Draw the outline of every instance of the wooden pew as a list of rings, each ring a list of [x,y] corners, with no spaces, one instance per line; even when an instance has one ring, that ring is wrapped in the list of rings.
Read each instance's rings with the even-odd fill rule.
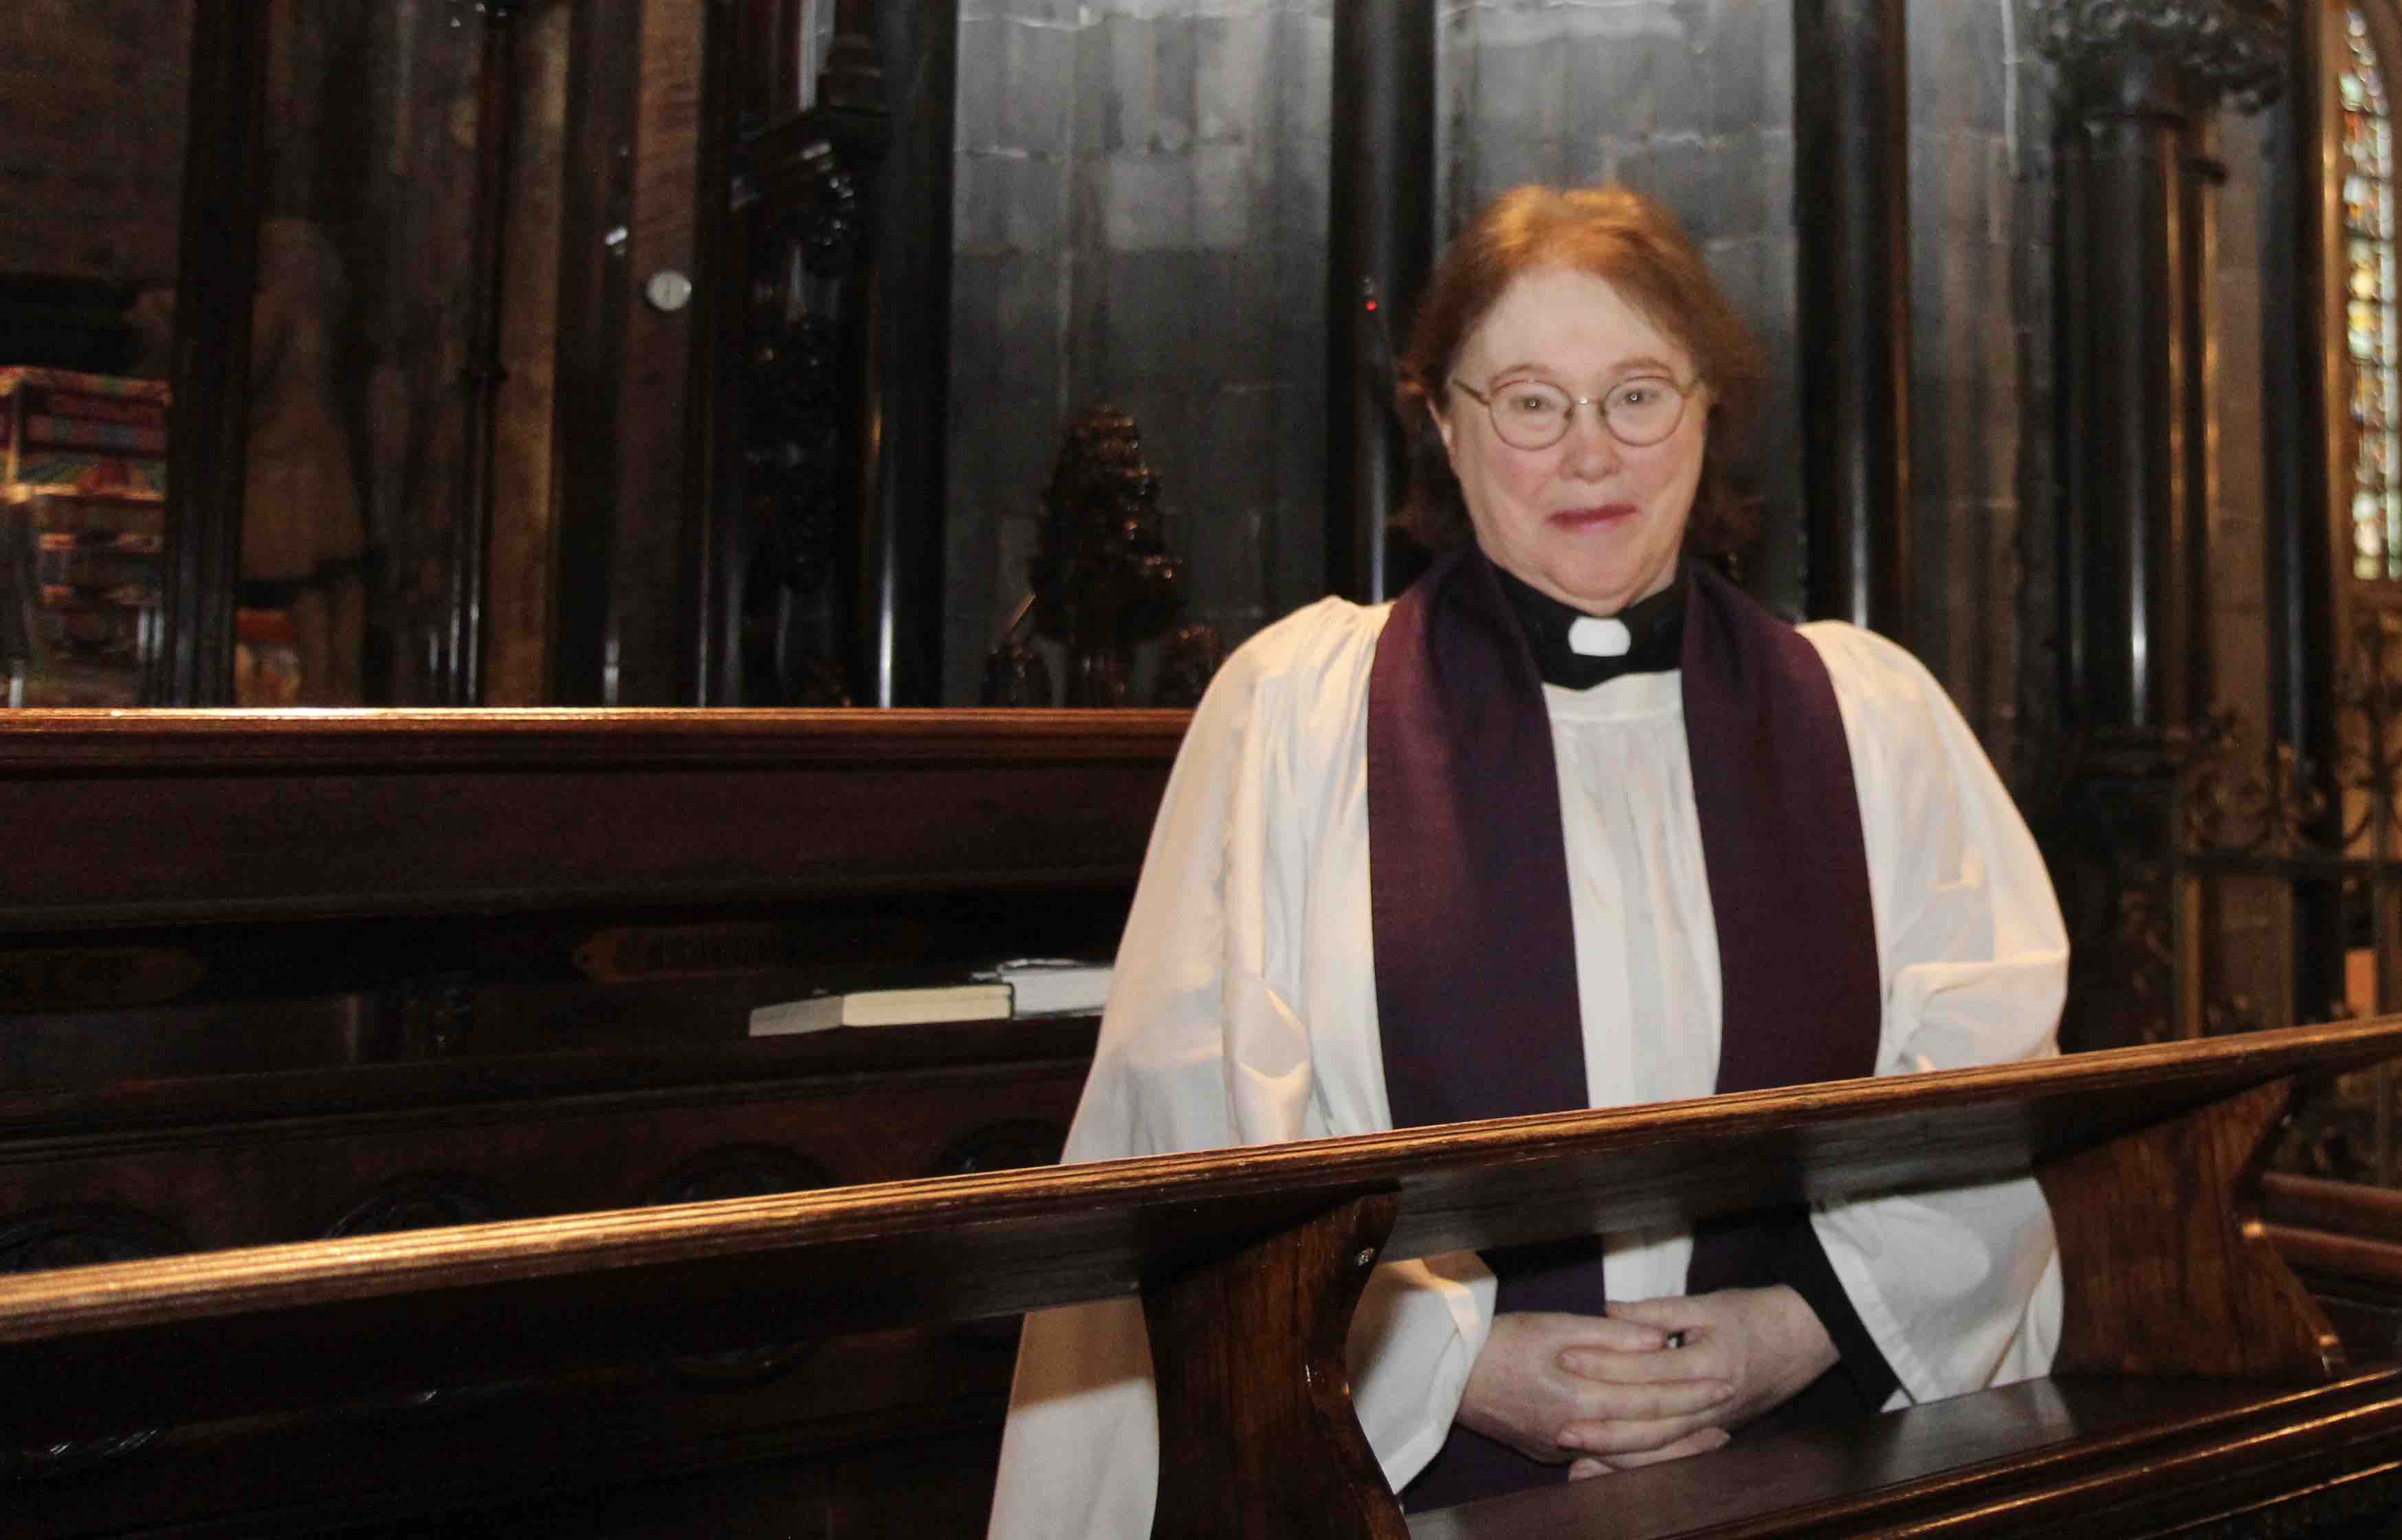
[[[2044,1533],[2075,1516],[2115,1511],[2145,1525],[2088,1533],[2164,1533],[2282,1504],[2322,1517],[2387,1504],[2402,1453],[2402,1382],[2391,1369],[2351,1374],[2329,1323],[2273,1249],[2253,1209],[2263,1145],[2302,1081],[2402,1054],[2402,1019],[1977,1069],[1300,1144],[250,1249],[0,1280],[0,1378],[41,1392],[0,1397],[0,1437],[100,1434],[154,1419],[309,1404],[732,1347],[768,1332],[846,1332],[1140,1294],[1160,1373],[1164,1479],[1155,1536],[1304,1537]],[[1891,1415],[1858,1436],[1769,1441],[1609,1480],[1529,1493],[1405,1523],[1351,1414],[1342,1353],[1346,1322],[1374,1262],[1682,1219],[1770,1203],[1977,1182],[2032,1169],[2044,1183],[2062,1245],[2067,1311],[2052,1380]]]
[[[1074,1105],[1096,1030],[1091,1017],[749,1039],[750,1007],[820,990],[951,979],[1004,956],[1110,954],[1186,713],[563,711],[0,713],[0,1269],[268,1245],[412,1225],[544,1216],[781,1188],[842,1186],[1050,1160]],[[655,1530],[730,1528],[772,1512],[812,1533],[961,1533],[979,1522],[1012,1356],[1010,1323],[766,1342],[734,1355],[652,1360],[479,1391],[239,1419],[206,1408],[147,1437],[27,1451],[0,1439],[0,1533],[37,1540],[216,1526],[245,1536],[557,1504],[501,1527],[540,1531],[647,1492]]]

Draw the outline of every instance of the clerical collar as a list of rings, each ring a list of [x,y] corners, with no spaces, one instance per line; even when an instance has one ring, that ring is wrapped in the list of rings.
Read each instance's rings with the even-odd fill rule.
[[[1494,573],[1526,638],[1543,683],[1573,689],[1585,689],[1627,673],[1670,672],[1681,666],[1685,584],[1681,574],[1669,587],[1633,604],[1615,617],[1593,617],[1531,587],[1497,564]]]

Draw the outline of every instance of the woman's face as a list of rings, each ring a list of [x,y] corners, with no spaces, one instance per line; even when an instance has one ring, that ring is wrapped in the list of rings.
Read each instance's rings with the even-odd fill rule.
[[[1573,409],[1566,436],[1547,449],[1528,451],[1502,441],[1487,409],[1457,387],[1463,384],[1489,397],[1513,384],[1541,382],[1596,403],[1609,391],[1638,377],[1663,378],[1685,386],[1696,374],[1689,351],[1647,320],[1606,280],[1577,269],[1544,267],[1515,278],[1460,351],[1435,417],[1481,548],[1495,562],[1540,591],[1590,613],[1611,614],[1669,585],[1698,484],[1706,442],[1707,392],[1692,390],[1675,430],[1659,443],[1631,449],[1610,435],[1592,405]]]

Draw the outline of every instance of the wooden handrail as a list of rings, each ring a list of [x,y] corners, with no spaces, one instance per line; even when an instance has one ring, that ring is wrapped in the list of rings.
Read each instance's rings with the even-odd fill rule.
[[[2263,1216],[2283,1227],[2402,1242],[2402,1191],[2353,1183],[2270,1172],[2261,1181]]]
[[[810,710],[513,708],[509,709],[140,710],[24,710],[0,713],[0,779],[70,773],[186,775],[210,770],[250,770],[283,777],[364,768],[636,769],[666,763],[763,762],[797,765],[1171,758],[1191,718],[1186,711]]]

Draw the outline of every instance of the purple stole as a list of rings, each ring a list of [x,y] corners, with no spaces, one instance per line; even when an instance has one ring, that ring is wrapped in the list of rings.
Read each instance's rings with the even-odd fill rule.
[[[1588,1105],[1567,873],[1551,728],[1534,659],[1485,556],[1469,542],[1443,557],[1393,607],[1372,664],[1367,737],[1372,920],[1383,1062],[1396,1128],[1576,1109]],[[1711,570],[1689,563],[1680,676],[1686,732],[1721,969],[1723,1009],[1719,1093],[1873,1074],[1882,990],[1866,857],[1849,752],[1830,679],[1813,645]],[[1594,1238],[1487,1254],[1499,1281],[1498,1310],[1601,1311],[1602,1243]],[[1472,1500],[1561,1478],[1562,1473],[1458,1426],[1408,1494],[1412,1511]],[[1689,1293],[1752,1283],[1771,1222],[1704,1224],[1689,1273]]]

